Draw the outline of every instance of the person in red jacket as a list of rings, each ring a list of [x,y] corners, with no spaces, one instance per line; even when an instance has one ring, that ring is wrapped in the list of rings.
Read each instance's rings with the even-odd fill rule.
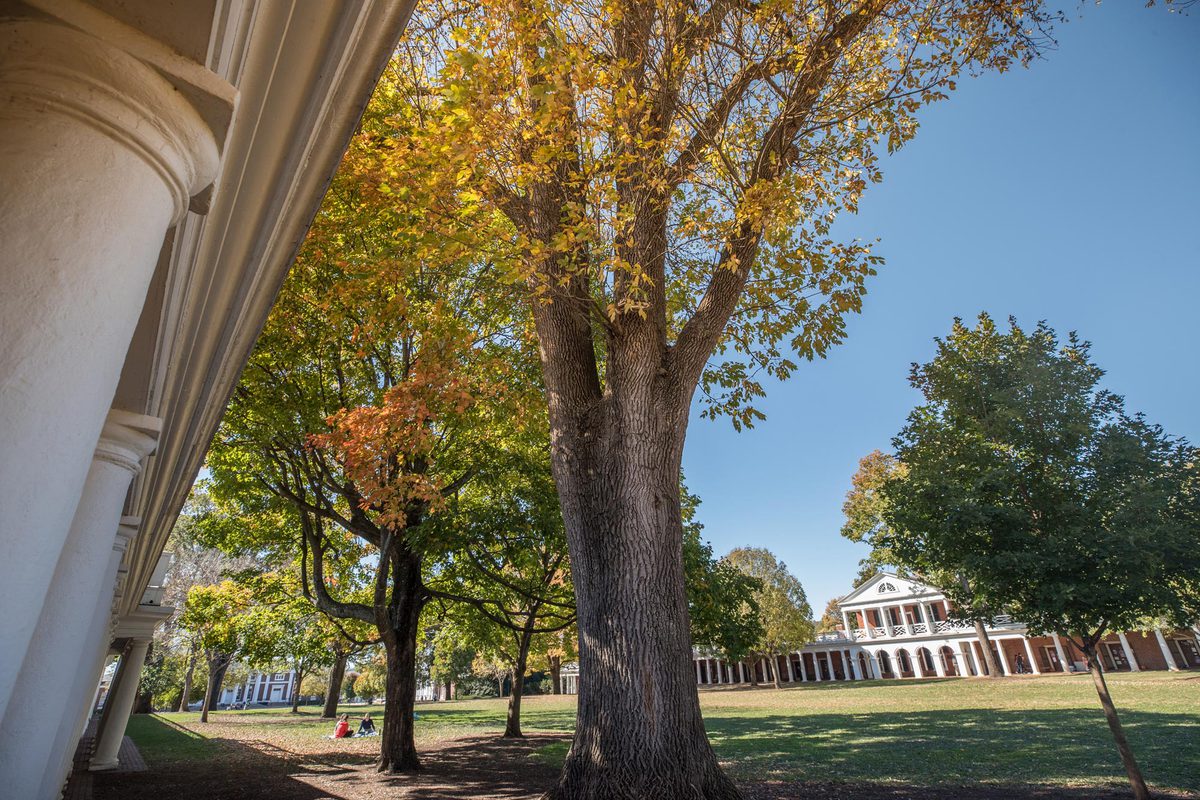
[[[342,714],[338,719],[335,728],[333,738],[348,738],[350,735],[350,728],[347,714]]]

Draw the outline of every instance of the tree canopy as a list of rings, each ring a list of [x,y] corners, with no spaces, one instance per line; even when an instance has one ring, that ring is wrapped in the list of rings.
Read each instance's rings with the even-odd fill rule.
[[[771,552],[763,548],[742,547],[732,550],[724,559],[732,566],[755,579],[760,584],[754,593],[761,630],[760,638],[751,646],[751,652],[761,656],[774,656],[798,650],[814,639],[815,631],[811,608],[801,584]],[[778,668],[774,668],[773,675],[775,685],[779,684]]]
[[[1149,618],[1182,625],[1194,623],[1196,575],[1200,567],[1200,460],[1194,447],[1126,409],[1122,398],[1100,386],[1104,372],[1091,360],[1090,345],[1072,332],[1062,341],[1044,321],[1028,332],[1011,319],[1006,332],[984,313],[973,328],[956,319],[949,337],[937,340],[936,356],[912,370],[911,381],[924,397],[894,441],[896,455],[908,471],[894,474],[882,486],[887,525],[875,535],[882,546],[922,573],[958,574],[964,580],[942,587],[953,601],[968,607],[1004,609],[1035,633],[1061,632],[1071,636],[1088,657],[1100,697],[1137,797],[1149,796],[1110,699],[1095,650],[1108,631],[1127,631]]]

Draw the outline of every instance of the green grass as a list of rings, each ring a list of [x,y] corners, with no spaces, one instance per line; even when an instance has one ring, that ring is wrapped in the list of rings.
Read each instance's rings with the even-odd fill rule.
[[[915,784],[1025,783],[1064,786],[1120,786],[1125,777],[1088,676],[1002,679],[998,680],[886,681],[798,686],[782,690],[731,690],[700,693],[707,729],[719,758],[738,780],[808,780]],[[1110,687],[1133,746],[1150,782],[1158,788],[1200,792],[1200,673],[1110,675]],[[196,724],[197,714],[168,714],[133,720],[129,731],[150,763],[211,758],[218,745],[206,737],[269,741],[281,747],[308,750],[334,744],[323,739],[333,728],[313,708],[298,716],[274,709],[218,713],[208,731]],[[504,726],[504,703],[495,699],[419,705],[418,746],[478,735],[498,735]],[[570,732],[574,724],[574,697],[526,697],[522,724],[526,732]],[[543,747],[537,758],[553,763],[561,762],[568,745],[564,742]],[[377,739],[353,743],[368,753]],[[357,717],[363,706],[342,708]]]

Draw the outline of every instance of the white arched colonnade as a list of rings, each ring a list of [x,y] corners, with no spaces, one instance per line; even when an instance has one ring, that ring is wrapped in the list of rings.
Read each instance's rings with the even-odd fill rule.
[[[153,628],[171,611],[161,607],[162,549],[248,352],[376,81],[408,17],[412,3],[257,0],[28,0],[6,3],[0,23],[0,380],[0,740],[4,795],[38,800],[58,797],[107,655],[119,654],[120,664],[101,723],[92,767],[113,767]]]

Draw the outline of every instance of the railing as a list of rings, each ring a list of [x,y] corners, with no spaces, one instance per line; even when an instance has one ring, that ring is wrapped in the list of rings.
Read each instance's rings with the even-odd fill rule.
[[[875,627],[874,630],[876,637],[886,637],[888,634],[887,630],[883,627]]]
[[[835,642],[850,641],[850,639],[840,632],[838,633],[829,633],[817,634],[814,641],[821,642]]]
[[[911,627],[913,635],[922,634],[926,634],[929,632],[926,623],[914,623]]]

